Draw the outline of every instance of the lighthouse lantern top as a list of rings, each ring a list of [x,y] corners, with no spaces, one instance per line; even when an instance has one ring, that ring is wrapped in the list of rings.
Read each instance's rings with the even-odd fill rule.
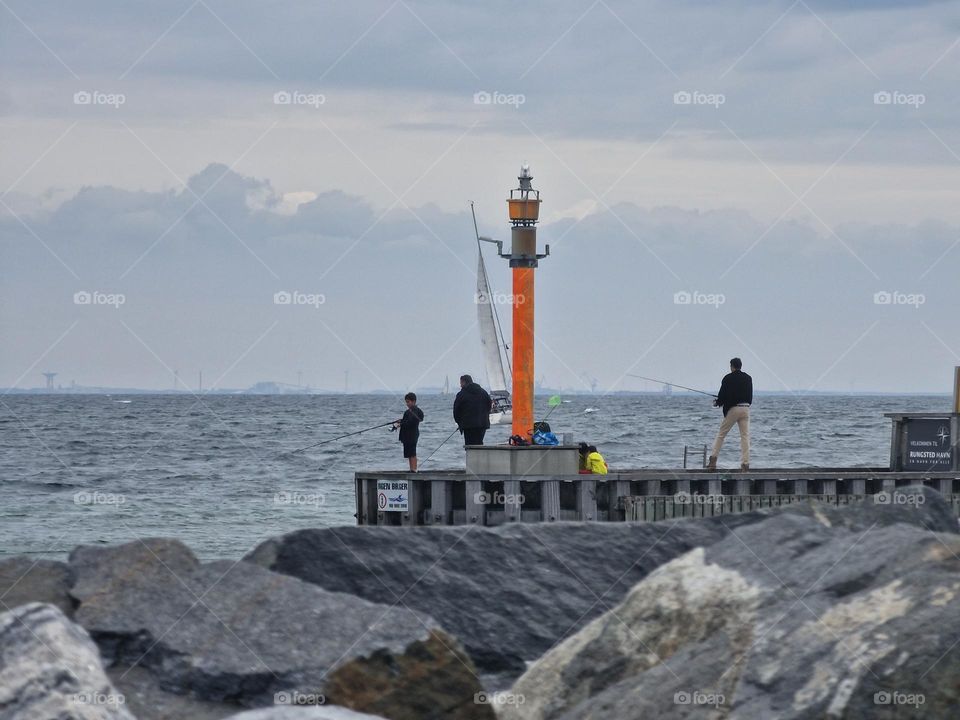
[[[508,200],[509,219],[514,226],[535,225],[539,219],[540,199],[538,190],[533,189],[532,184],[533,177],[528,163],[521,166],[520,176],[518,176],[519,186],[511,191]]]

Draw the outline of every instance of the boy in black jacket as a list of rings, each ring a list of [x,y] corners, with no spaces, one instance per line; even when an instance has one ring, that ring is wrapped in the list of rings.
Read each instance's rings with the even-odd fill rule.
[[[419,424],[424,418],[424,413],[417,405],[417,395],[411,392],[405,395],[405,401],[407,408],[401,419],[395,422],[392,429],[400,428],[399,439],[403,446],[403,457],[408,459],[410,472],[417,472],[417,457],[416,450],[419,437]]]

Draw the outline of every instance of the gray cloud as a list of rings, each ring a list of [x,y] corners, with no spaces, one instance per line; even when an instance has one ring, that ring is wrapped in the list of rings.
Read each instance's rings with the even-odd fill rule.
[[[784,155],[810,157],[809,134],[847,138],[877,121],[899,137],[924,132],[917,122],[955,123],[960,109],[951,83],[960,52],[947,52],[960,31],[960,19],[951,4],[878,2],[833,4],[657,3],[651,6],[599,4],[585,14],[582,2],[555,3],[547,13],[537,6],[497,3],[480,7],[451,3],[334,5],[297,2],[269,8],[253,2],[198,4],[180,18],[187,6],[132,7],[111,1],[72,6],[46,2],[10,5],[65,64],[66,69],[19,22],[6,22],[2,36],[10,62],[18,68],[3,106],[7,115],[75,116],[70,88],[125,92],[130,100],[116,117],[135,118],[232,112],[249,117],[277,114],[269,99],[279,88],[324,93],[331,99],[326,113],[349,112],[359,92],[369,99],[381,94],[385,125],[417,128],[460,127],[475,118],[486,128],[523,133],[518,116],[544,134],[632,140],[656,138],[670,122],[726,135],[721,120],[743,136],[780,140]],[[473,92],[485,89],[526,95],[521,111],[498,114],[472,104]],[[873,93],[884,90],[926,95],[923,107],[876,107]],[[676,106],[674,94],[695,91],[725,95],[723,107]],[[420,122],[390,118],[406,105],[428,113]],[[37,94],[38,80],[64,90]]]
[[[212,165],[187,182],[210,205],[191,207],[196,199],[190,192],[131,192],[109,187],[86,188],[54,210],[25,217],[25,222],[80,279],[74,278],[18,221],[6,215],[0,223],[4,277],[0,318],[7,336],[18,338],[0,362],[0,384],[12,383],[74,321],[76,326],[22,384],[30,386],[48,366],[81,383],[168,387],[170,373],[140,342],[150,347],[171,370],[225,372],[269,329],[269,336],[230,371],[222,384],[241,387],[266,378],[291,380],[300,369],[311,384],[338,387],[344,367],[365,387],[439,384],[445,376],[480,366],[473,302],[475,251],[468,212],[451,213],[429,206],[383,212],[357,197],[331,191],[285,215],[274,212],[281,199],[268,182]],[[540,238],[554,247],[538,274],[539,370],[553,384],[579,387],[583,371],[613,385],[626,371],[676,374],[709,383],[728,354],[748,357],[765,389],[797,388],[923,390],[943,388],[957,343],[953,315],[960,296],[953,282],[960,256],[958,228],[934,221],[916,226],[851,224],[836,228],[837,238],[811,222],[786,221],[774,229],[741,210],[700,211],[670,207],[645,209],[626,203],[584,218],[545,224]],[[73,293],[82,290],[126,294],[120,309],[74,305]],[[282,290],[324,294],[326,301],[320,308],[274,305],[273,294]],[[493,211],[481,207],[482,231],[506,239],[508,227]],[[874,303],[877,292],[925,295],[923,305]],[[675,293],[725,296],[721,306],[675,304]],[[510,292],[506,263],[488,258],[496,289]]]
[[[959,216],[951,193],[960,149],[960,101],[952,86],[960,56],[960,17],[954,4],[933,2],[755,3],[660,2],[645,4],[560,2],[545,8],[513,3],[283,3],[134,4],[99,0],[82,4],[12,1],[0,10],[0,59],[8,70],[0,98],[6,133],[3,201],[27,226],[0,207],[0,324],[10,341],[0,362],[0,384],[12,383],[50,348],[41,364],[85,384],[169,385],[169,369],[229,372],[223,384],[238,386],[302,371],[311,384],[338,386],[345,367],[366,387],[433,384],[479,364],[472,299],[475,252],[466,198],[476,197],[483,231],[505,239],[502,190],[518,160],[532,160],[547,198],[542,236],[555,250],[540,272],[539,369],[553,384],[578,385],[584,371],[612,384],[629,368],[682,375],[691,384],[709,384],[727,356],[739,353],[755,367],[761,387],[940,389],[960,349],[953,318]],[[117,310],[73,305],[73,292],[125,293],[128,301]],[[276,306],[272,295],[283,290],[325,295],[322,308]],[[274,104],[276,91],[323,93],[325,102],[302,106]],[[124,93],[122,105],[76,104],[75,92]],[[676,292],[725,297],[720,308],[675,304]],[[523,96],[523,103],[476,105],[478,90]],[[831,227],[800,205],[771,227],[799,194],[823,176],[807,202]],[[508,292],[510,278],[502,260],[489,260],[495,285]],[[899,293],[924,304],[874,303],[874,293]]]

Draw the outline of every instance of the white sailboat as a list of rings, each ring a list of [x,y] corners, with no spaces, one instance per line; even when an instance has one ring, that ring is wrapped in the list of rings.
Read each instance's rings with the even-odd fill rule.
[[[504,367],[504,357],[507,356],[507,367],[509,367],[508,347],[504,340],[485,266],[478,231],[477,233],[478,261],[476,299],[481,345],[487,377],[487,387],[493,403],[490,419],[491,425],[512,423],[512,403],[508,385],[508,377]],[[474,213],[474,223],[476,232],[476,221]],[[471,210],[473,214],[473,206],[471,202]]]

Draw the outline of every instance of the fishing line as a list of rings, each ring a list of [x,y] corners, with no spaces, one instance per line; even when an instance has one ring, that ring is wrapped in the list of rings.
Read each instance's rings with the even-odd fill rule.
[[[426,459],[422,463],[418,461],[418,469],[424,464],[430,460],[453,436],[455,434],[460,430],[457,427]]]
[[[375,429],[395,424],[396,420],[366,428],[322,441],[293,450],[283,452],[297,453],[311,448],[330,443]]]
[[[682,385],[653,378],[630,373],[627,373],[628,376],[645,380],[682,389],[716,398],[718,396],[715,394],[692,388]]]

